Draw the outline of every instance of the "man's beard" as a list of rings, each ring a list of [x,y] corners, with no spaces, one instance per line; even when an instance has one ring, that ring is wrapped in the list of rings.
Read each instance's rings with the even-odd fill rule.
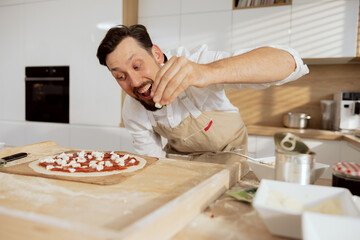
[[[133,92],[135,96],[134,98],[140,102],[145,108],[146,110],[151,111],[156,111],[160,109],[160,108],[155,107],[155,102],[151,99],[149,99],[150,103],[147,102],[140,97],[139,96],[138,89],[142,88],[144,86],[149,83],[153,84],[153,81],[150,81],[143,83],[140,87],[134,88]],[[151,86],[149,90],[150,92],[151,90]]]
[[[156,111],[160,109],[161,108],[156,108],[155,105],[156,104],[152,101],[153,104],[151,105],[142,100],[143,99],[136,98],[136,100],[137,100],[149,111]]]

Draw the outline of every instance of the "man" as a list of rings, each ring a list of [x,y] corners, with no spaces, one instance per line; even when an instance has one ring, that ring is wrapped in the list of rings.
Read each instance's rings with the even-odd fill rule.
[[[125,126],[133,136],[133,143],[136,150],[139,154],[160,157],[171,156],[169,157],[186,156],[192,160],[225,163],[244,162],[243,158],[228,152],[247,153],[247,131],[236,107],[232,105],[226,96],[224,89],[229,88],[263,88],[273,85],[279,85],[296,79],[308,73],[308,69],[296,52],[288,48],[280,47],[261,47],[250,50],[236,51],[233,55],[223,52],[208,51],[205,45],[190,53],[182,47],[164,54],[158,46],[153,44],[144,25],[134,25],[129,27],[119,26],[110,29],[98,48],[97,56],[100,63],[108,68],[118,83],[128,95],[125,100],[123,108],[123,117]],[[248,167],[244,163],[241,170],[243,176],[247,171]],[[162,138],[167,140],[167,144],[163,149]]]

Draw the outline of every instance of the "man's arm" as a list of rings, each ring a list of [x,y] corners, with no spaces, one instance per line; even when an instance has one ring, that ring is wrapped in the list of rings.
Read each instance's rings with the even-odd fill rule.
[[[237,84],[242,83],[247,84],[276,82],[284,79],[290,75],[296,68],[296,64],[292,55],[288,52],[280,49],[268,47],[261,47],[240,55],[230,57],[206,64],[198,64],[190,61],[183,57],[173,57],[161,68],[156,77],[155,82],[152,87],[152,93],[154,97],[154,101],[158,102],[162,105],[168,105],[179,95],[186,89],[191,86],[202,88],[212,84]]]

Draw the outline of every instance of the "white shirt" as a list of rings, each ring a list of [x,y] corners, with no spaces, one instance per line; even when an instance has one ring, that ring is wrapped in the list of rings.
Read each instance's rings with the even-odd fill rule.
[[[303,62],[296,51],[290,48],[281,46],[275,46],[271,45],[270,47],[281,49],[289,52],[294,57],[296,64],[296,70],[286,78],[278,82],[258,84],[223,84],[211,85],[205,88],[190,87],[186,90],[186,94],[199,110],[235,112],[239,112],[237,108],[231,104],[225,93],[224,89],[242,89],[246,88],[257,89],[263,89],[273,85],[280,85],[297,79],[309,72],[308,68]],[[123,109],[123,117],[125,126],[131,134],[133,138],[133,145],[138,154],[164,158],[166,153],[162,150],[163,146],[161,137],[155,132],[154,132],[146,110],[138,101],[127,95],[124,102]],[[228,57],[242,54],[256,48],[235,51],[232,55],[226,52],[214,51],[209,51],[206,45],[202,46],[190,52],[182,47],[164,53],[169,59],[173,56],[183,56],[194,62],[204,64]],[[166,106],[159,110],[152,113],[156,121],[168,127],[172,128],[178,126],[185,118],[189,116],[189,112],[180,101],[177,97],[170,105]]]

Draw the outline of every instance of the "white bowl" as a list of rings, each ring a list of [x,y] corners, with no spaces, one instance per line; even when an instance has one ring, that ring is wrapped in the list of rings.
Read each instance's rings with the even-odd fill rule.
[[[248,160],[248,164],[259,180],[264,179],[274,179],[275,173],[275,157],[267,157],[265,158],[259,158],[258,157],[257,162]],[[315,163],[314,169],[315,171],[314,178],[312,182],[313,183],[324,173],[327,168],[329,168],[329,165],[321,163]]]
[[[317,207],[317,211],[320,211],[328,216],[329,211],[341,210],[344,216],[360,217],[360,212],[352,199],[352,196],[349,190],[344,188],[330,187],[310,185],[303,185],[278,181],[262,179],[253,201],[253,205],[263,220],[268,229],[272,234],[277,235],[294,238],[302,238],[302,226],[301,224],[303,211],[316,211],[314,210],[308,209]]]
[[[305,212],[302,217],[302,235],[304,240],[328,240],[351,239],[355,239],[360,237],[360,218],[356,217],[336,216],[320,214],[317,213]],[[332,225],[334,227],[328,227]]]

